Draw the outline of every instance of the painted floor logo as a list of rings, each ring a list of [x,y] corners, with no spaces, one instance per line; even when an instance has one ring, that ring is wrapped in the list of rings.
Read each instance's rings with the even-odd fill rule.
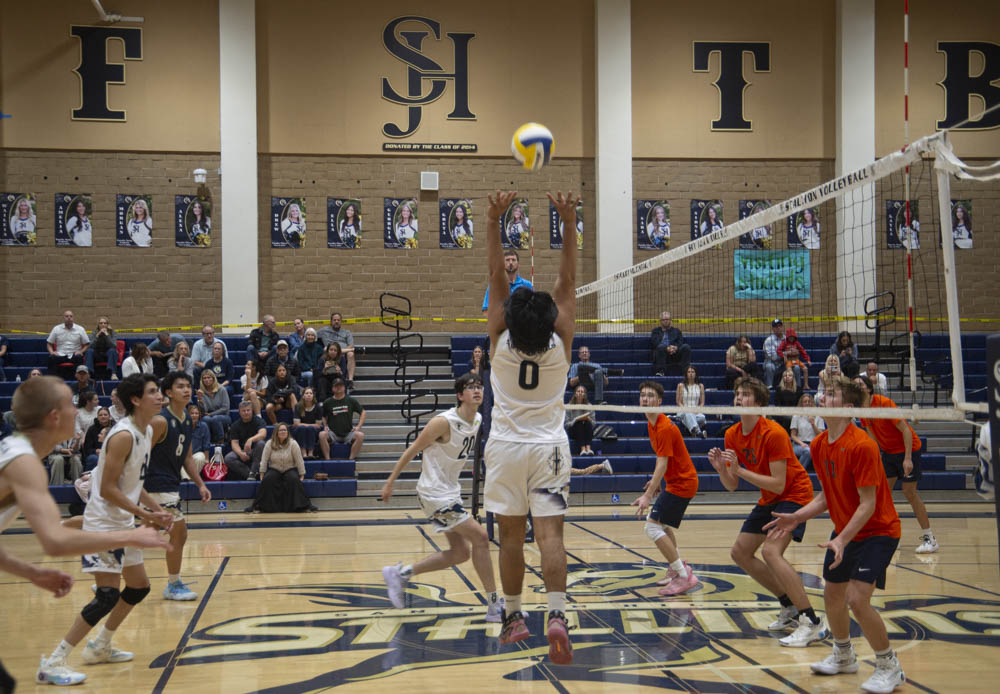
[[[512,662],[503,679],[520,681],[543,678],[534,664],[524,668],[524,660],[542,661],[549,650],[544,638],[545,601],[528,609],[528,626],[534,637],[516,646],[499,647],[499,625],[484,622],[485,606],[451,601],[441,587],[412,581],[406,588],[407,609],[392,609],[383,585],[325,584],[254,588],[237,591],[263,593],[254,603],[267,605],[267,595],[301,598],[306,609],[301,612],[250,616],[228,620],[197,630],[175,663],[180,666],[349,651],[361,658],[356,664],[260,691],[275,694],[295,694],[390,677],[415,670],[475,664]],[[738,640],[773,639],[767,628],[778,610],[776,601],[763,593],[754,581],[734,567],[703,565],[694,569],[702,582],[697,591],[668,602],[641,594],[666,575],[663,567],[634,563],[570,566],[568,594],[574,599],[568,615],[574,649],[573,666],[560,667],[549,664],[562,681],[589,681],[654,687],[668,690],[764,693],[774,689],[686,677],[683,668],[741,658]],[[937,595],[876,597],[872,601],[880,609],[892,640],[936,640],[1000,647],[1000,601]],[[814,604],[821,605],[822,585],[817,576],[803,575]],[[174,653],[170,651],[153,660],[151,668],[164,668]],[[371,657],[363,658],[363,650],[372,649]],[[675,676],[662,677],[666,668]]]

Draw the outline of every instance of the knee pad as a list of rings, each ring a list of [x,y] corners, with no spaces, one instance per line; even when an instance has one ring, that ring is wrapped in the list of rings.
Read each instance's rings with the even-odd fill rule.
[[[110,613],[117,603],[120,595],[118,588],[98,586],[96,590],[94,599],[81,610],[81,615],[87,624],[93,627],[103,619],[106,615]]]
[[[121,597],[124,602],[133,606],[138,604],[147,596],[150,591],[150,587],[136,588],[127,586],[121,593]]]
[[[653,521],[647,520],[644,526],[644,529],[648,537],[655,543],[661,538],[667,535],[662,526],[658,523]]]

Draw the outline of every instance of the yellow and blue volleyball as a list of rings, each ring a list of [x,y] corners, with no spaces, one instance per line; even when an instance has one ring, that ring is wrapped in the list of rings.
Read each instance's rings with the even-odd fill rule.
[[[537,170],[548,164],[552,156],[554,145],[553,135],[549,129],[540,124],[531,122],[520,126],[515,132],[512,138],[511,147],[514,156],[527,170]]]

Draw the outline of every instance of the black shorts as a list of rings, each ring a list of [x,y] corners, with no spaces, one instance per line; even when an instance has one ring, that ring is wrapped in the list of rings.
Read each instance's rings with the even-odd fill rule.
[[[675,495],[667,491],[662,491],[650,509],[647,519],[677,529],[692,498],[686,498]]]
[[[883,465],[887,479],[898,478],[905,482],[912,482],[919,481],[921,477],[921,450],[913,450],[911,454],[913,465],[913,469],[911,475],[905,477],[903,469],[903,460],[906,453],[881,453]]]
[[[852,580],[875,584],[877,588],[884,590],[886,582],[886,571],[899,544],[899,539],[886,536],[871,536],[859,541],[852,541],[845,547],[841,563],[834,569],[829,568],[834,559],[834,553],[831,549],[827,551],[824,562],[823,579],[831,583],[842,583]],[[837,536],[835,532],[831,534],[831,539]]]
[[[752,534],[768,534],[762,527],[775,519],[771,512],[786,513],[791,514],[802,508],[802,504],[786,501],[781,501],[777,503],[765,506],[756,504],[742,525],[741,532]],[[802,542],[804,534],[806,523],[802,521],[791,533],[793,541]]]

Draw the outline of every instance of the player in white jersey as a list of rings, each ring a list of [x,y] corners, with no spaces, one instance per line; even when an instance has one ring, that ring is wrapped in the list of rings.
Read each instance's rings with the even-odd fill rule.
[[[169,530],[173,520],[173,514],[164,510],[143,490],[142,481],[149,458],[152,434],[151,420],[160,410],[162,400],[155,377],[149,374],[134,374],[123,379],[118,387],[118,393],[128,416],[116,423],[106,437],[97,466],[93,473],[90,497],[84,515],[83,530],[100,532],[126,530],[134,527],[136,517]],[[43,658],[36,676],[36,682],[59,684],[50,678],[50,669],[73,673],[66,665],[66,657],[102,618],[109,616],[97,637],[86,644],[81,657],[88,664],[132,661],[133,654],[116,648],[110,644],[115,631],[135,606],[145,598],[150,589],[140,549],[125,547],[102,552],[82,555],[83,571],[94,575],[96,586],[94,599],[84,607],[65,637],[48,658]],[[122,577],[126,581],[124,590],[118,591]]]
[[[40,376],[24,382],[15,391],[11,407],[18,426],[18,432],[0,441],[0,533],[22,512],[48,556],[63,556],[104,550],[113,547],[131,546],[149,548],[170,546],[151,528],[110,533],[88,533],[61,525],[59,509],[49,491],[47,474],[41,460],[59,442],[71,437],[76,415],[71,392],[64,382],[54,377]],[[0,569],[27,580],[59,597],[67,595],[74,580],[67,574],[56,569],[39,567],[11,556],[0,547]],[[61,684],[76,683],[69,673],[53,673],[53,678],[65,680]],[[0,665],[0,682],[5,679]]]
[[[497,193],[489,198],[486,232],[490,283],[487,326],[492,348],[491,384],[494,398],[491,434],[485,450],[485,509],[496,516],[500,529],[500,572],[506,611],[500,637],[500,644],[516,643],[530,636],[521,607],[524,566],[523,549],[528,511],[532,514],[534,532],[540,553],[548,606],[547,635],[550,659],[559,665],[573,662],[565,615],[566,557],[563,541],[563,518],[567,508],[572,461],[564,421],[563,397],[571,355],[575,315],[576,242],[562,244],[559,274],[552,294],[521,287],[511,295],[501,250],[500,217],[516,197],[516,192]],[[580,197],[548,194],[566,229],[576,229],[576,208]]]
[[[390,599],[395,607],[404,608],[404,586],[413,576],[458,565],[471,557],[475,569],[483,585],[487,606],[486,622],[500,622],[502,606],[497,594],[487,532],[463,506],[459,476],[468,461],[474,458],[476,438],[483,418],[477,411],[483,399],[483,383],[480,376],[469,372],[455,379],[457,406],[433,418],[398,460],[381,493],[382,502],[388,502],[392,495],[394,482],[407,464],[422,450],[422,466],[417,488],[420,505],[438,534],[444,532],[450,547],[411,565],[385,566],[383,572]]]

